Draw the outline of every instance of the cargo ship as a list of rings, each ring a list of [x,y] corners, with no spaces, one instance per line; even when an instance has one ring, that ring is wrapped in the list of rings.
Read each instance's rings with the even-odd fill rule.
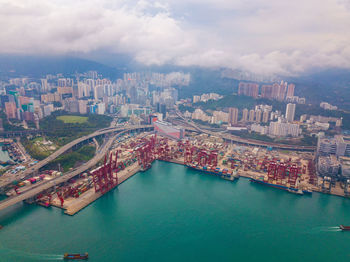
[[[276,188],[287,191],[291,193],[299,194],[301,195],[305,193],[306,194],[310,194],[313,192],[309,190],[303,190],[296,188],[286,186],[277,184],[269,183],[261,179],[259,179],[251,178],[250,181],[251,182],[260,184],[265,185],[267,186]]]
[[[209,174],[219,176],[223,178],[234,182],[235,178],[238,178],[238,175],[236,171],[232,172],[228,171],[228,169],[224,169],[222,170],[218,167],[209,167],[205,166],[201,167],[197,165],[193,164],[190,164],[186,165],[188,168],[203,172]]]
[[[88,258],[88,253],[82,254],[71,254],[65,253],[64,255],[64,259],[67,260],[87,260]]]
[[[350,231],[350,226],[348,226],[340,225],[339,228],[343,231]]]

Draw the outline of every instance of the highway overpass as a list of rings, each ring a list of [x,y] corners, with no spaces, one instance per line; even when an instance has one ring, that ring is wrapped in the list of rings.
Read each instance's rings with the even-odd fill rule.
[[[43,183],[34,186],[18,195],[10,197],[0,202],[0,211],[6,208],[16,204],[24,200],[33,198],[34,197],[42,192],[62,183],[67,181],[72,178],[84,172],[97,164],[105,155],[117,137],[125,133],[132,131],[139,131],[148,130],[154,127],[150,126],[135,126],[133,127],[125,127],[123,131],[121,131],[124,128],[111,128],[100,132],[107,132],[105,133],[115,132],[116,130],[121,132],[110,137],[107,142],[101,147],[99,149],[94,157],[86,163],[79,167],[67,173],[64,173],[63,175]]]
[[[192,122],[188,122],[182,115],[179,111],[176,111],[176,114],[182,119],[182,123],[191,127],[188,127],[184,126],[186,130],[209,134],[224,139],[225,141],[237,143],[251,146],[266,147],[271,147],[275,149],[287,150],[298,151],[314,152],[316,148],[315,146],[288,145],[286,144],[266,142],[258,140],[242,138],[241,137],[223,133],[217,132],[215,132],[201,128],[200,128]]]
[[[12,182],[16,180],[20,180],[26,178],[35,173],[41,168],[61,155],[73,147],[81,143],[91,139],[98,136],[107,134],[115,132],[120,132],[126,130],[130,131],[135,130],[135,131],[153,129],[153,126],[149,125],[139,125],[135,126],[114,127],[101,129],[93,133],[74,140],[60,148],[42,161],[40,161],[33,166],[29,168],[24,171],[10,177],[0,178],[0,189],[9,186]]]

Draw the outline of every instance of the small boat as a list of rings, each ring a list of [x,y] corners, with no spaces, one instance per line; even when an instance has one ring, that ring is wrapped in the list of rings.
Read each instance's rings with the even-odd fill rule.
[[[339,228],[343,231],[350,231],[350,226],[348,226],[340,225]]]
[[[3,227],[2,224],[1,226],[0,224],[0,231]]]
[[[71,254],[65,253],[64,255],[64,259],[67,260],[87,260],[88,258],[88,253],[82,254]]]

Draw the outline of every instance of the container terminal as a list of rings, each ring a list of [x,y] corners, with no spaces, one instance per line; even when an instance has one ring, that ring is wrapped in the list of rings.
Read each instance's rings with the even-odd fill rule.
[[[295,152],[276,150],[265,148],[245,146],[224,142],[221,138],[211,135],[190,133],[183,139],[174,138],[151,132],[126,133],[115,140],[102,161],[93,168],[72,178],[66,182],[39,194],[31,201],[45,207],[53,206],[64,209],[65,214],[73,215],[138,172],[148,170],[155,160],[171,162],[183,165],[188,168],[198,170],[201,175],[212,175],[232,182],[241,177],[249,178],[251,182],[274,188],[298,195],[310,194],[314,191],[334,194],[341,196],[346,196],[347,189],[340,187],[330,190],[324,190],[330,188],[330,182],[317,176],[312,153],[308,152]],[[42,172],[36,176],[20,182],[6,193],[11,197],[26,191],[34,186],[51,180],[64,174],[56,170]]]

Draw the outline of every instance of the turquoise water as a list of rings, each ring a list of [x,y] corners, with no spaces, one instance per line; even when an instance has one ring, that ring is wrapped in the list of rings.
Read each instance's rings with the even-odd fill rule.
[[[299,196],[282,191],[250,183],[247,179],[242,178],[237,182],[230,182],[194,171],[178,165],[161,162],[155,162],[150,170],[136,175],[83,210],[73,217],[66,216],[57,208],[46,208],[20,204],[0,214],[0,224],[5,226],[0,232],[0,261],[45,261],[60,260],[64,252],[89,252],[91,262],[104,261],[292,261],[348,261],[350,257],[350,232],[339,232],[335,227],[341,223],[350,224],[350,200],[327,195],[315,194],[311,197]]]

